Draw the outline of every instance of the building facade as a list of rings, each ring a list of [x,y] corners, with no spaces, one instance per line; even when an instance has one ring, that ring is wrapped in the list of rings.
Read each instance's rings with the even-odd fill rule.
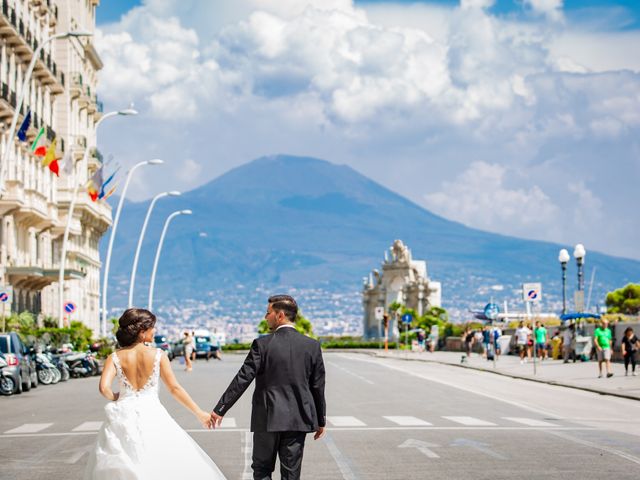
[[[390,249],[390,255],[386,251],[381,271],[374,269],[369,276],[365,278],[363,287],[364,335],[365,339],[376,339],[383,335],[381,321],[375,318],[376,307],[382,307],[385,312],[389,312],[389,308],[392,303],[397,302],[416,311],[420,316],[431,307],[441,306],[441,284],[428,278],[426,261],[412,259],[411,250],[400,240],[396,240]],[[390,338],[397,339],[397,319],[393,313],[390,317],[389,332]]]
[[[68,32],[95,32],[95,12],[100,0],[0,0],[2,5],[0,17],[0,100],[1,154],[8,160],[0,165],[3,170],[0,200],[0,284],[13,288],[12,312],[30,311],[38,317],[59,317],[60,300],[58,280],[63,237],[74,187],[79,186],[76,206],[71,221],[66,264],[63,300],[73,302],[78,309],[64,321],[81,320],[97,332],[99,323],[100,261],[98,246],[100,238],[111,224],[111,209],[105,202],[92,202],[84,186],[102,163],[102,156],[96,148],[95,125],[102,115],[102,108],[96,95],[97,73],[103,65],[93,45],[91,36],[66,37],[46,42],[52,35]],[[9,137],[9,127],[17,105],[28,65],[39,46],[44,44],[25,92],[18,125],[30,111],[31,123],[25,142]],[[31,145],[41,127],[45,127],[46,145],[56,139],[56,157],[61,158],[59,178],[32,153]]]

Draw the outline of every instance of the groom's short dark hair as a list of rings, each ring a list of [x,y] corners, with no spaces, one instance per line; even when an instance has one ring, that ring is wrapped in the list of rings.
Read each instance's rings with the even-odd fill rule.
[[[276,295],[269,297],[268,302],[272,307],[273,311],[283,311],[285,315],[290,322],[294,322],[297,316],[298,308],[297,304],[293,297],[286,295]]]

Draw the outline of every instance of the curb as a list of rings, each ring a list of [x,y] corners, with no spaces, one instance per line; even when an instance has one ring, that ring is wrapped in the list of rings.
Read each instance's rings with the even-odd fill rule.
[[[600,390],[592,388],[575,385],[554,380],[547,380],[526,376],[520,376],[512,374],[484,368],[454,363],[450,363],[436,360],[413,358],[406,358],[396,357],[354,349],[350,353],[356,353],[363,354],[379,358],[383,358],[427,363],[431,363],[462,368],[485,372],[511,378],[525,380],[540,383],[585,391],[592,393],[617,397],[631,400],[640,401],[639,397],[613,392]]]

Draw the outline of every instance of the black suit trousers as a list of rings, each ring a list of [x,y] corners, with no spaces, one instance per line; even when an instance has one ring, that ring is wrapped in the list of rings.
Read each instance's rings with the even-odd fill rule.
[[[300,480],[303,452],[306,432],[254,432],[253,445],[252,467],[254,480],[270,480],[275,467],[276,457],[279,457],[281,468],[281,480]]]

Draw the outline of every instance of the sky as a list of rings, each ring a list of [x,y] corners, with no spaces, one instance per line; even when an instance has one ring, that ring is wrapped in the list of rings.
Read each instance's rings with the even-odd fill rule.
[[[139,201],[164,190],[189,190],[259,156],[280,153],[313,156],[351,167],[435,213],[470,226],[507,235],[557,242],[570,248],[577,243],[605,253],[638,259],[640,148],[640,2],[629,0],[449,0],[414,2],[327,0],[147,0],[139,2],[101,2],[95,43],[103,61],[98,92],[107,109],[120,109],[133,102],[140,116],[113,119],[100,126],[99,148],[126,166],[147,158],[164,158],[167,165],[147,168],[133,179],[128,196]]]

